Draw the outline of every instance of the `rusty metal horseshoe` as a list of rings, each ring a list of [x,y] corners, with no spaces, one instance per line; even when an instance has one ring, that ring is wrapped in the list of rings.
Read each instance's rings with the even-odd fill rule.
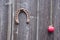
[[[18,15],[20,14],[21,10],[22,11],[26,14],[27,18],[27,22],[25,23],[29,23],[30,22],[30,18],[29,11],[23,8],[21,8],[16,11],[15,20],[18,25],[19,23]]]

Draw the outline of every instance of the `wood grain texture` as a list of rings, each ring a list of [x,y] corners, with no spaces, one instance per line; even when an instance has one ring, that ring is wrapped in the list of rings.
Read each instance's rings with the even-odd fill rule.
[[[14,28],[15,26],[14,31],[14,40],[36,40],[36,31],[37,23],[36,25],[37,18],[36,20],[37,12],[37,0],[16,0],[15,6],[16,4],[15,9],[16,10],[23,7],[24,8],[26,8],[30,13],[31,11],[30,18],[30,23],[28,24],[26,24],[26,15],[23,13],[19,14],[19,23],[20,21],[19,25],[18,25],[15,24]]]
[[[54,36],[54,40],[60,40],[60,9],[59,4],[60,6],[60,0],[54,0],[54,23],[55,29]]]
[[[47,29],[50,24],[50,8],[51,0],[39,0],[39,23],[38,36],[38,40],[54,40],[54,33],[50,33],[52,34],[48,33],[48,30]]]
[[[7,33],[8,21],[8,7],[5,5],[6,1],[7,0],[2,1],[4,0],[0,0],[0,40],[7,40]]]
[[[36,40],[37,26],[37,20],[38,22],[37,17],[37,12],[39,15],[39,20],[38,25],[39,23],[38,28],[38,40],[60,40],[60,0],[55,0],[51,1],[53,2],[52,6],[53,4],[53,24],[55,28],[55,29],[54,33],[48,33],[48,30],[47,29],[50,24],[50,8],[51,0],[39,0],[39,10],[37,10],[37,5],[38,1],[37,3],[38,0],[15,0],[16,4],[15,2],[15,11],[20,8],[22,8],[22,7],[27,9],[31,12],[30,17],[30,24],[27,25],[26,22],[26,15],[24,14],[20,14],[19,16],[19,20],[20,24],[18,25],[15,24],[14,27],[14,40]]]

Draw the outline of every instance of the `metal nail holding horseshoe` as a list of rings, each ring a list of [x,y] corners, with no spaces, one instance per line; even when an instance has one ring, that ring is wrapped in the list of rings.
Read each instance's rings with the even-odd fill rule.
[[[26,15],[27,17],[27,22],[25,23],[29,23],[30,22],[30,18],[29,11],[23,8],[21,8],[16,11],[15,20],[18,25],[19,23],[18,15],[21,14],[19,13],[23,11]]]

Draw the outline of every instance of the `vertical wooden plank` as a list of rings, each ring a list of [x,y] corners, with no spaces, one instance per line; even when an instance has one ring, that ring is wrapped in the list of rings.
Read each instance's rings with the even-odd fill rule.
[[[39,0],[39,12],[38,10],[39,14],[39,21],[38,25],[39,23],[38,35],[38,40],[54,40],[54,33],[50,33],[52,34],[48,33],[48,30],[47,29],[50,24],[50,8],[51,0]]]
[[[2,11],[2,0],[0,2],[0,40],[2,40],[1,37],[1,29],[2,23],[1,23]]]
[[[12,6],[12,0],[9,0],[8,3],[6,3],[8,6],[8,27],[7,36],[7,40],[11,40],[11,36],[12,36],[11,32],[12,28],[12,11],[13,13],[12,9],[13,11]]]
[[[11,26],[11,32],[12,30],[11,36],[11,40],[14,40],[14,10],[15,6],[14,8],[15,4],[15,0],[12,0],[12,13],[11,17],[12,15]]]
[[[0,12],[1,16],[0,21],[1,19],[0,24],[0,40],[7,40],[7,32],[8,20],[8,10],[6,5],[5,7],[6,0],[0,0]]]
[[[55,29],[54,36],[54,40],[60,40],[60,0],[54,0],[54,23]]]
[[[17,25],[15,24],[14,28],[15,26],[14,30],[14,40],[36,40],[36,32],[37,22],[36,24],[37,18],[36,20],[37,13],[36,15],[37,11],[37,0],[16,0],[15,6],[16,4],[15,9],[15,10],[23,7],[24,8],[25,8],[30,11],[28,12],[31,12],[30,17],[30,23],[28,24],[26,24],[26,16],[23,12],[23,15],[22,12],[19,16],[19,22],[21,22]]]

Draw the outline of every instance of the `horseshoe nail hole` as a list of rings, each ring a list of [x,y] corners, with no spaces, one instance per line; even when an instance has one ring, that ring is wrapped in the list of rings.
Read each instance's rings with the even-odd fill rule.
[[[16,13],[18,13],[17,11]]]
[[[27,11],[26,9],[25,11]]]
[[[25,12],[30,13],[28,11]]]

